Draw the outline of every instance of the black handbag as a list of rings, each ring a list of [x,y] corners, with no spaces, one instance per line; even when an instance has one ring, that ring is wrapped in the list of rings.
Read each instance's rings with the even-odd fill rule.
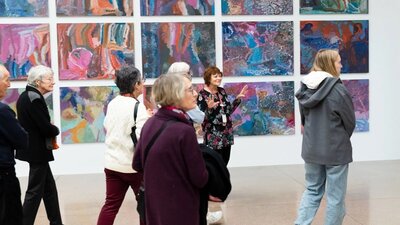
[[[137,203],[137,211],[140,217],[140,221],[144,222],[145,224],[146,219],[145,200],[145,188],[143,180],[142,182],[136,197]],[[165,122],[161,127],[150,140],[149,144],[146,147],[144,153],[143,165],[142,167],[144,173],[144,168],[146,159],[150,149],[156,140],[167,126],[173,122],[175,122],[174,120],[170,120],[166,122]]]
[[[132,140],[134,144],[135,147],[138,141],[138,139],[137,139],[135,131],[136,131],[136,122],[137,114],[139,103],[139,101],[137,101],[135,105],[134,112],[134,124],[132,128],[131,129],[131,133],[130,135]]]

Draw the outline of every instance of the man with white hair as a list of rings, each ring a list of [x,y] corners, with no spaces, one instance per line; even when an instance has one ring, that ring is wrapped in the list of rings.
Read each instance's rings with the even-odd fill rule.
[[[14,155],[16,150],[27,148],[28,143],[26,131],[21,126],[15,117],[15,112],[7,105],[0,102],[0,224],[15,225],[22,225],[22,209],[20,184],[15,172],[15,162]],[[4,66],[0,64],[0,100],[5,97],[6,91],[10,85],[10,79],[9,81],[10,74]]]

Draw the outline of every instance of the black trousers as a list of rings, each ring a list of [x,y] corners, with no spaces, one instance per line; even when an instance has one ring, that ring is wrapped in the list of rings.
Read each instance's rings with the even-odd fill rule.
[[[20,184],[18,179],[16,175],[14,166],[7,168],[0,168],[0,224],[9,225],[22,225],[22,212],[21,195]]]
[[[231,145],[227,145],[229,146],[226,146],[221,149],[215,149],[222,157],[226,165],[228,165],[228,163],[230,159],[231,149]]]
[[[57,190],[56,185],[48,162],[44,163],[29,163],[30,169],[29,174],[28,189],[27,189],[23,206],[23,225],[33,225],[35,220],[40,203],[42,199],[44,203],[46,212],[51,225],[62,225],[62,221],[60,211]]]

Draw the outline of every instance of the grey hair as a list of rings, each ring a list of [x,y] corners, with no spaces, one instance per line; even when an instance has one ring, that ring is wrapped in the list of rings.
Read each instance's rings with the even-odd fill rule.
[[[169,68],[167,73],[169,73],[184,72],[189,73],[190,71],[190,65],[185,62],[174,62]]]
[[[40,65],[32,67],[30,70],[29,69],[27,81],[30,86],[37,87],[37,85],[36,81],[42,81],[45,76],[50,75],[52,76],[54,74],[52,69],[49,67],[41,65]]]
[[[184,82],[185,77],[180,73],[172,73],[168,74],[164,74],[155,80],[154,84],[152,88],[152,95],[154,100],[156,104],[163,106],[174,106],[178,105],[185,95],[185,80]]]

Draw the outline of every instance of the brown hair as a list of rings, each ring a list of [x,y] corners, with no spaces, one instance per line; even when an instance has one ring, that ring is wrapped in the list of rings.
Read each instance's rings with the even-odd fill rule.
[[[205,70],[205,71],[203,76],[205,84],[208,85],[210,85],[211,80],[211,76],[215,74],[221,74],[222,77],[223,75],[219,68],[215,66],[211,66],[209,67]]]
[[[317,53],[315,57],[313,65],[311,69],[311,71],[324,71],[330,74],[335,77],[339,77],[341,71],[337,71],[335,66],[335,62],[337,58],[339,55],[338,51],[329,49],[322,49],[317,52]]]

